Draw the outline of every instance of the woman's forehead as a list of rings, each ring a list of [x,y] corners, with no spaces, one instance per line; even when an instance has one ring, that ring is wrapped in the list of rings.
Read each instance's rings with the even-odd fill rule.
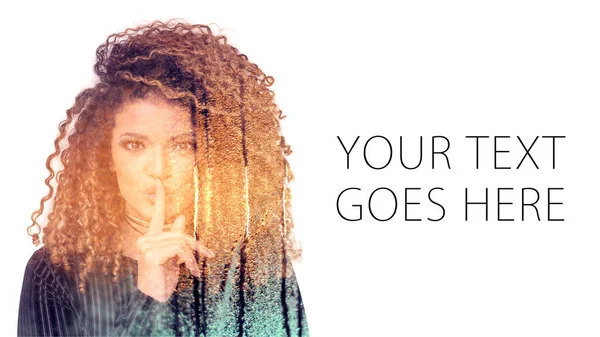
[[[126,129],[129,131],[166,132],[184,132],[192,130],[192,124],[189,110],[177,105],[167,103],[153,100],[136,100],[125,104],[116,115],[115,130]]]

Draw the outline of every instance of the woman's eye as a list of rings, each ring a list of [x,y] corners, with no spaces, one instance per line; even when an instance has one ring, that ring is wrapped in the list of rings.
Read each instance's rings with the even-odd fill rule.
[[[174,144],[174,149],[180,151],[187,151],[192,150],[193,146],[194,145],[188,142],[181,142],[179,143]]]
[[[134,141],[130,141],[125,144],[126,149],[134,151],[137,151],[143,149],[143,144],[140,142]]]

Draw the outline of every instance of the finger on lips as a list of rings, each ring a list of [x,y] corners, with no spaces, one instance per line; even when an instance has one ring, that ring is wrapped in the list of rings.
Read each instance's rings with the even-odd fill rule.
[[[155,209],[151,219],[147,233],[136,241],[139,253],[148,260],[153,260],[158,264],[165,264],[171,259],[175,259],[177,264],[184,263],[193,275],[198,277],[200,274],[196,259],[192,251],[196,251],[201,254],[210,258],[215,257],[215,253],[194,238],[185,233],[186,219],[184,215],[181,215],[176,218],[170,231],[163,232],[163,228],[165,220],[165,189],[162,181],[156,178],[155,205]]]
[[[155,210],[152,216],[148,229],[148,233],[158,233],[162,232],[165,219],[165,192],[163,183],[158,179],[156,179],[155,200]]]

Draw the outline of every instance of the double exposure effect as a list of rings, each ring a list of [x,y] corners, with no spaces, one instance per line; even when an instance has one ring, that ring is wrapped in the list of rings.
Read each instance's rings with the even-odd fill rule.
[[[282,117],[269,88],[274,81],[222,37],[205,26],[171,21],[166,23],[157,22],[112,35],[96,50],[97,60],[94,69],[98,78],[96,86],[81,91],[60,126],[54,152],[47,160],[49,193],[44,197],[28,231],[37,245],[41,240],[44,246],[33,255],[26,269],[19,312],[18,335],[288,336],[308,336],[306,317],[292,263],[301,253],[294,247],[288,183],[292,176],[286,156],[291,152],[280,130],[279,121]],[[43,229],[37,222],[45,207],[51,207],[47,224]],[[64,168],[55,172],[52,163],[59,161]]]

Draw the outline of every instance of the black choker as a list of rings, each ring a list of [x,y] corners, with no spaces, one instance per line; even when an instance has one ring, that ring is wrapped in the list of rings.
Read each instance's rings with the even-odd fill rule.
[[[140,226],[147,227],[145,228],[149,227],[149,222],[147,222],[143,220],[130,215],[126,211],[125,214],[126,218],[135,224]]]
[[[145,235],[145,233],[141,231],[137,228],[132,225],[134,224],[141,227],[142,227],[147,231],[149,227],[150,223],[136,217],[132,216],[126,212],[125,213],[126,219],[129,226],[133,229],[140,234]],[[163,230],[164,229],[170,230],[171,226],[163,226]]]

